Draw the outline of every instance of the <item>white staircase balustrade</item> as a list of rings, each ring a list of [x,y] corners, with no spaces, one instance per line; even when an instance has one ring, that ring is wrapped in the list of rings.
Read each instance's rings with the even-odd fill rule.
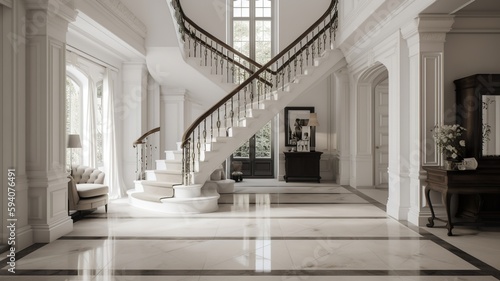
[[[245,141],[253,135],[293,100],[330,74],[345,65],[343,53],[333,47],[337,20],[337,0],[333,0],[328,10],[314,25],[270,62],[262,66],[244,56],[205,32],[183,14],[179,0],[171,0],[171,14],[178,28],[180,49],[186,62],[194,67],[216,84],[226,90],[229,94],[197,120],[186,132],[177,151],[167,151],[164,159],[156,160],[156,169],[145,171],[146,180],[136,182],[136,189],[130,193],[131,204],[141,207],[169,213],[196,213],[217,211],[219,193],[232,193],[234,189],[234,181],[222,176],[218,177],[221,164]]]

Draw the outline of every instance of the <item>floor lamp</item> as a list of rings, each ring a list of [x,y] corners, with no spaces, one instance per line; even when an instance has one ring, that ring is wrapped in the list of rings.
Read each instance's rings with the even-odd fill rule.
[[[308,125],[311,127],[311,138],[310,151],[314,152],[315,150],[315,127],[319,125],[317,117],[317,113],[310,113]]]
[[[68,137],[67,148],[70,148],[70,160],[69,171],[72,172],[73,158],[73,148],[80,148],[82,147],[79,134],[69,134]]]

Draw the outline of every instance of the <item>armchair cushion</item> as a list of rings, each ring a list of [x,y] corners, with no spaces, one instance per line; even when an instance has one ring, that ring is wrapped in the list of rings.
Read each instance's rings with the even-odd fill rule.
[[[106,194],[108,193],[108,186],[101,184],[77,184],[76,187],[80,198],[89,198]]]
[[[104,172],[101,171],[97,169],[91,167],[80,165],[73,165],[72,168],[72,175],[74,179],[77,184],[88,183],[103,184],[105,175]]]
[[[104,184],[104,180],[105,174],[100,170],[90,167],[81,165],[77,166],[73,165],[72,168],[72,174],[68,183],[69,201],[69,210],[84,210],[97,208],[104,205],[107,213],[108,196],[109,187]]]

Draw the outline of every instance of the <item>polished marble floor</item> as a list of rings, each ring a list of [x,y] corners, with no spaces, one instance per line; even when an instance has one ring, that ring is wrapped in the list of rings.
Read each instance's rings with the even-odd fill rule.
[[[487,281],[500,279],[500,228],[479,228],[455,227],[453,237],[447,237],[445,228],[420,228],[396,221],[386,215],[384,204],[388,191],[375,189],[355,189],[328,183],[288,183],[272,181],[247,180],[237,184],[235,193],[221,195],[219,211],[207,214],[185,215],[165,215],[128,206],[126,199],[111,201],[107,215],[102,208],[74,223],[74,231],[49,244],[36,244],[18,253],[16,275],[8,273],[5,266],[0,272],[0,280],[165,280],[206,281],[303,280],[376,281],[423,280],[427,281],[456,280]],[[7,262],[3,258],[2,267]]]

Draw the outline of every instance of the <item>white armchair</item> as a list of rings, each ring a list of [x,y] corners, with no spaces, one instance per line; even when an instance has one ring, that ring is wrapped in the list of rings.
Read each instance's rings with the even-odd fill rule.
[[[104,180],[105,174],[100,170],[86,166],[78,165],[73,165],[70,180],[68,183],[69,205],[69,210],[84,210],[95,209],[104,205],[107,213],[108,195],[109,189],[107,185],[104,184]]]

